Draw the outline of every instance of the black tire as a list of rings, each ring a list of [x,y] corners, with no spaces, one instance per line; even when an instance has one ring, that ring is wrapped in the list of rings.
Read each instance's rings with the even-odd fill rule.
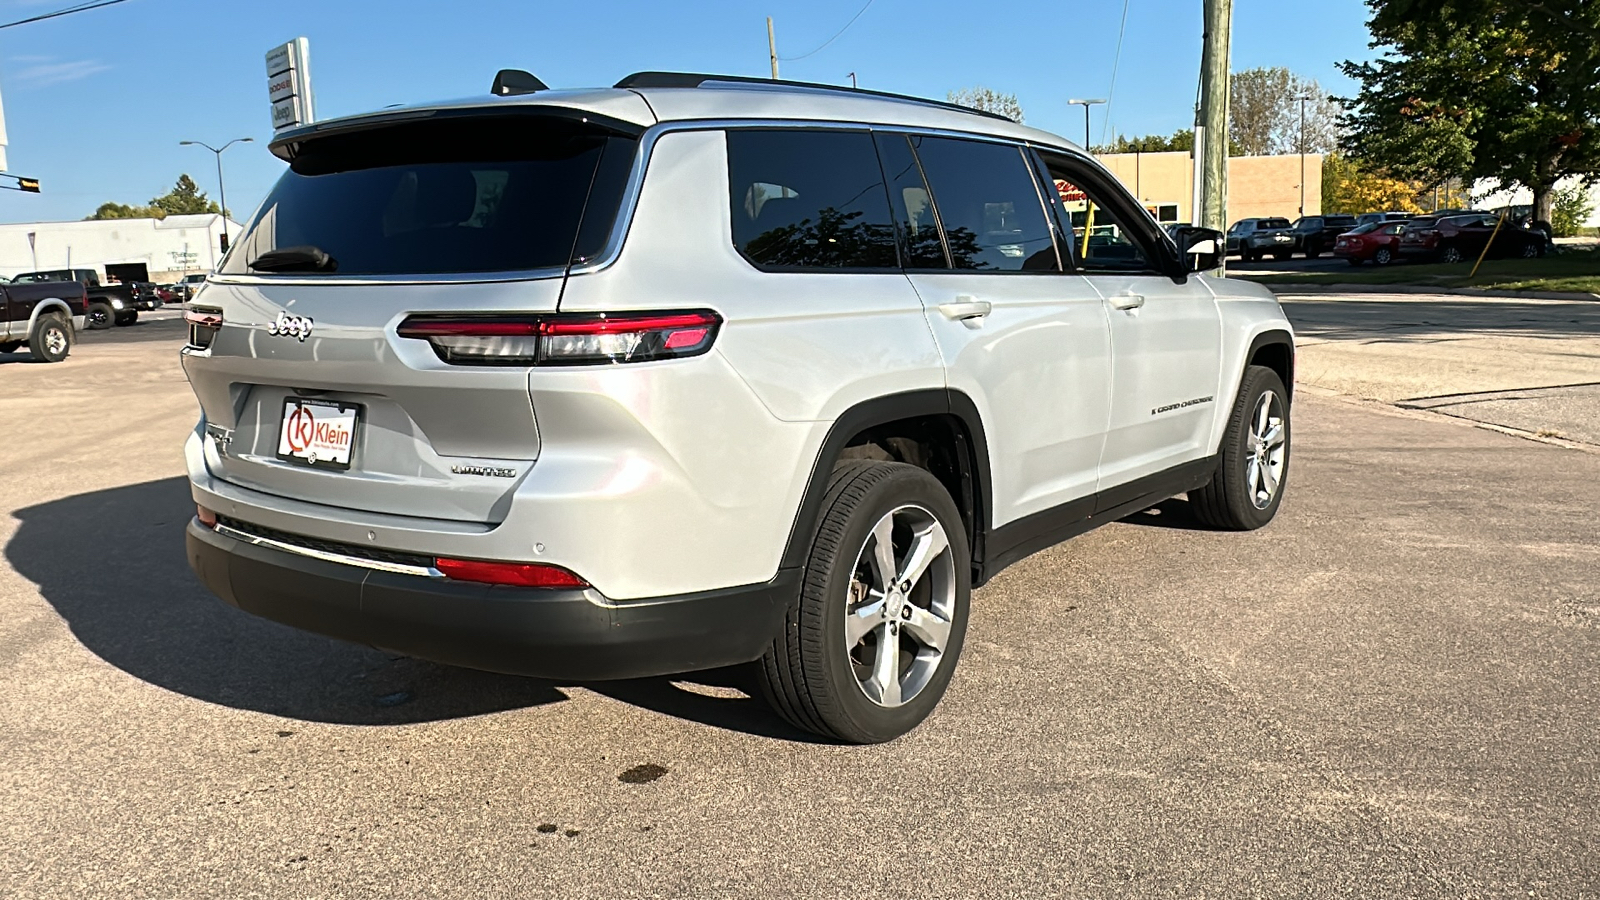
[[[1375,253],[1373,259],[1375,265],[1380,266],[1388,266],[1393,260],[1394,256],[1392,251],[1387,247],[1380,247]]]
[[[1253,530],[1268,524],[1275,516],[1287,487],[1292,440],[1289,397],[1278,375],[1267,367],[1249,366],[1246,371],[1222,441],[1219,466],[1208,485],[1188,494],[1192,509],[1199,520],[1210,527],[1225,530]],[[1278,480],[1265,503],[1261,505],[1257,485],[1251,484],[1250,463],[1258,457],[1250,443],[1252,423],[1258,416],[1260,403],[1269,393],[1275,395],[1278,404],[1282,451],[1279,464],[1274,470]]]
[[[117,315],[114,322],[118,326],[126,326],[134,324],[138,321],[138,310],[125,310]]]
[[[971,559],[963,523],[949,492],[925,470],[901,463],[850,461],[839,464],[832,473],[806,567],[802,587],[786,615],[784,629],[757,665],[762,692],[777,713],[794,726],[843,742],[863,744],[890,741],[917,726],[932,712],[948,685],[962,648],[970,596]],[[858,609],[869,600],[860,573],[871,579],[868,549],[876,525],[887,516],[893,523],[904,510],[926,515],[941,527],[948,542],[910,592],[904,611],[908,627],[900,631],[900,616],[887,616],[852,647],[846,637],[848,608],[856,596]],[[898,706],[881,705],[870,697],[859,673],[865,664],[853,654],[884,635],[895,633],[895,691],[910,683],[917,656],[905,653],[905,641],[917,642],[909,623],[915,605],[927,612],[933,596],[951,597],[942,657],[911,697]],[[896,527],[891,545],[898,555],[902,539],[913,535]],[[897,569],[903,562],[897,554],[893,561]]]
[[[1305,257],[1308,259],[1315,259],[1321,256],[1322,251],[1320,245],[1316,244],[1309,244],[1305,252]]]
[[[102,330],[112,328],[116,322],[116,312],[109,303],[99,302],[91,302],[88,307],[87,322],[87,327],[92,330]]]
[[[1355,257],[1348,257],[1347,260],[1351,266],[1359,266],[1363,264],[1363,260]]]
[[[1254,262],[1261,259],[1261,254],[1246,250],[1245,250],[1240,252],[1242,260],[1246,262]]]
[[[1286,252],[1274,252],[1272,255],[1275,260],[1283,261],[1288,260],[1292,257],[1292,251]]]
[[[39,317],[29,341],[29,350],[37,361],[50,363],[62,361],[69,355],[72,343],[73,331],[71,324],[61,316],[54,314]]]
[[[1459,248],[1452,244],[1443,247],[1440,251],[1440,262],[1447,264],[1457,264],[1463,261],[1464,257]]]

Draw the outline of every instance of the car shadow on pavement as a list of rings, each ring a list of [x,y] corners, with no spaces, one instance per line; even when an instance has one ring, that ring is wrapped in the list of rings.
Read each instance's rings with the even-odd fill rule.
[[[13,569],[36,584],[79,642],[103,660],[148,683],[207,702],[308,721],[358,725],[393,725],[458,718],[560,702],[567,696],[554,682],[440,665],[315,635],[252,616],[214,597],[188,569],[183,532],[194,510],[187,479],[179,477],[72,496],[17,511],[18,529],[4,551]],[[806,734],[790,729],[768,710],[741,670],[718,670],[689,676],[581,685],[598,693],[657,712],[726,729],[792,740],[807,740]]]
[[[1125,523],[1153,527],[1203,531],[1212,530],[1196,518],[1190,503],[1186,498],[1173,497],[1147,509],[1129,515],[1120,520]]]

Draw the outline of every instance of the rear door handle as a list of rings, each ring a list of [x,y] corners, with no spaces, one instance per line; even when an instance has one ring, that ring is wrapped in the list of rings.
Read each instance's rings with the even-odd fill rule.
[[[962,321],[982,318],[992,312],[992,304],[988,301],[975,299],[969,296],[958,296],[957,301],[940,304],[937,308],[943,315],[952,320]]]
[[[1145,297],[1141,294],[1126,292],[1109,297],[1110,303],[1116,308],[1122,310],[1129,310],[1141,307],[1145,304]]]

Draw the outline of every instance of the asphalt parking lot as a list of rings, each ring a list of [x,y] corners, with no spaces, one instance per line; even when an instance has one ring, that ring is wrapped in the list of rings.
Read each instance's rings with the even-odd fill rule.
[[[9,897],[1261,897],[1575,897],[1600,895],[1600,454],[1487,430],[1362,388],[1417,369],[1422,381],[1516,389],[1489,376],[1541,376],[1540,366],[1592,365],[1593,329],[1561,341],[1550,308],[1527,313],[1543,336],[1464,326],[1444,308],[1338,306],[1325,295],[1286,303],[1305,340],[1289,493],[1276,523],[1250,535],[1201,531],[1178,499],[1025,560],[977,592],[962,666],[942,707],[924,727],[885,747],[818,745],[775,719],[738,672],[584,686],[453,670],[308,635],[247,616],[210,597],[185,567],[181,527],[192,513],[179,452],[196,410],[176,360],[182,325],[167,311],[133,327],[91,334],[58,366],[0,355],[0,417],[11,425],[0,459],[0,797],[0,894]],[[1501,360],[1481,371],[1448,355],[1450,346]],[[1394,346],[1391,324],[1436,317]]]

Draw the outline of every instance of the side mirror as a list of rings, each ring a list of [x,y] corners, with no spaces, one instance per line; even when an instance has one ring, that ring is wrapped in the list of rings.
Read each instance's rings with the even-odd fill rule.
[[[1183,226],[1175,230],[1175,242],[1184,261],[1186,271],[1193,272],[1205,271],[1217,268],[1220,264],[1224,246],[1224,237],[1221,231],[1195,226]]]

